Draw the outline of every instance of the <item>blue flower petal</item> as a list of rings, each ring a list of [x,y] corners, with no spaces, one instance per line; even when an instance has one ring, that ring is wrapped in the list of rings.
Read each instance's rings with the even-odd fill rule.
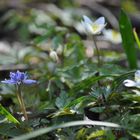
[[[21,73],[20,78],[20,80],[24,80],[25,78],[25,73]]]
[[[101,24],[105,24],[105,18],[103,17],[101,17],[97,19],[94,23],[95,24],[99,24],[97,25]]]
[[[93,23],[90,19],[90,18],[84,15],[83,16],[84,22],[91,24],[93,24]]]
[[[4,80],[6,81],[1,81],[2,83],[9,84],[17,84],[17,82],[13,80]]]
[[[21,79],[22,75],[22,72],[18,71],[16,73],[16,77],[18,81],[23,79]]]
[[[16,80],[16,73],[10,72],[10,77],[11,79]]]
[[[10,72],[10,79],[2,81],[0,82],[7,84],[19,84],[17,85],[24,84],[34,84],[38,82],[36,80],[26,79],[28,78],[27,74],[23,72],[18,71],[16,72]]]
[[[28,80],[23,80],[23,83],[26,84],[30,85],[31,84],[36,84],[38,82],[36,80],[26,79]]]

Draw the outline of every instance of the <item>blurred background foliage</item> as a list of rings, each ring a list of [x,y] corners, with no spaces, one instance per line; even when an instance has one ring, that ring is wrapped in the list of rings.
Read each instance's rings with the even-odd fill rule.
[[[15,87],[12,85],[0,85],[0,103],[16,118],[20,121],[20,125],[9,122],[4,114],[0,114],[0,139],[6,139],[29,132],[33,131],[39,128],[47,127],[70,121],[88,119],[100,121],[107,121],[116,123],[124,126],[124,128],[114,129],[96,126],[92,127],[80,126],[70,127],[63,129],[57,129],[34,139],[58,139],[62,140],[66,139],[87,140],[98,139],[115,140],[140,139],[140,113],[140,96],[139,89],[136,89],[138,94],[135,94],[134,89],[127,89],[122,84],[125,79],[132,78],[136,69],[140,67],[140,53],[133,35],[133,28],[135,28],[138,36],[140,32],[140,0],[114,0],[110,1],[104,0],[38,0],[0,0],[0,76],[1,80],[9,77],[9,72],[18,70],[25,71],[30,74],[32,79],[38,80],[39,84],[28,87],[24,86],[22,90],[29,117],[29,121],[21,122],[21,115],[15,94]],[[105,17],[107,25],[106,29],[112,29],[118,32],[120,31],[122,36],[122,43],[115,35],[114,40],[109,39],[103,34],[96,36],[97,44],[101,52],[102,66],[98,68],[96,51],[94,50],[92,40],[86,36],[80,22],[84,14],[95,19],[101,16]],[[53,50],[56,54],[50,54]],[[121,29],[122,25],[126,28]],[[123,14],[120,13],[123,8]]]

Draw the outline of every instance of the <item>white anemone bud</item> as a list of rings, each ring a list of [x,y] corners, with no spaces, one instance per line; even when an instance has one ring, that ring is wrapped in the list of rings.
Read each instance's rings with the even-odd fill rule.
[[[52,60],[56,62],[58,62],[58,56],[56,52],[54,51],[50,51],[50,54],[49,55]]]
[[[59,44],[59,45],[56,51],[58,55],[62,55],[63,51],[63,46]]]
[[[88,46],[86,49],[86,55],[88,58],[92,58],[94,55],[94,51],[92,46]]]

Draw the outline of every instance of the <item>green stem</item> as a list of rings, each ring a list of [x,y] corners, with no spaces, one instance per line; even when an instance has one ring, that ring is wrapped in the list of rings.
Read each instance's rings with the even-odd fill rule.
[[[61,63],[62,68],[64,65],[64,47],[62,43],[62,52],[60,57],[61,61],[60,59]]]
[[[140,40],[138,36],[135,28],[134,27],[133,32],[134,36],[137,44],[140,50]]]
[[[97,57],[98,62],[98,66],[100,66],[101,62],[100,60],[100,56],[99,49],[98,49],[96,41],[94,36],[92,37],[94,45],[96,49]]]
[[[28,120],[28,118],[25,106],[21,93],[21,86],[20,85],[16,85],[17,91],[17,97],[22,111],[24,116],[25,120]]]

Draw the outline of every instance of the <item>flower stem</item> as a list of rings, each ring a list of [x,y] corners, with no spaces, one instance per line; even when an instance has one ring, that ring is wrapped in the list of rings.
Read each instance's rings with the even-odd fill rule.
[[[100,66],[101,62],[100,57],[100,53],[98,48],[97,45],[96,41],[94,36],[92,37],[94,45],[96,49],[97,56],[98,64],[98,68]]]
[[[17,97],[22,111],[24,116],[25,120],[28,120],[28,118],[25,106],[21,93],[21,89],[20,85],[16,85],[17,91]]]

